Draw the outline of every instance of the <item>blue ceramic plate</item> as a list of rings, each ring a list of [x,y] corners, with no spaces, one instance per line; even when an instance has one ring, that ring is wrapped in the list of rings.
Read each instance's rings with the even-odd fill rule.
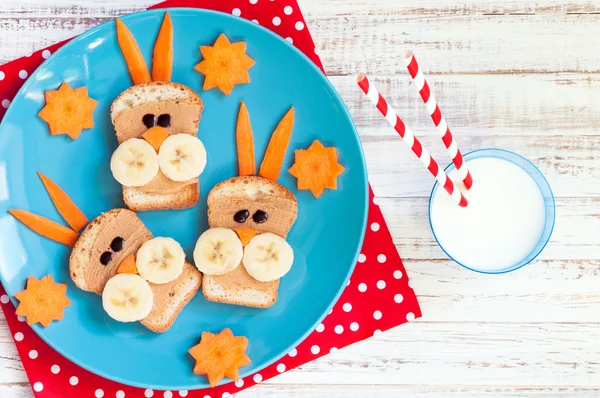
[[[242,376],[256,372],[286,354],[308,335],[327,313],[342,292],[353,269],[365,229],[368,194],[364,159],[355,128],[346,108],[330,83],[308,58],[284,40],[256,24],[226,14],[194,9],[170,9],[174,30],[175,57],[173,81],[184,83],[201,94],[205,107],[198,133],[208,152],[208,164],[201,177],[201,201],[195,208],[183,211],[141,212],[140,216],[155,236],[170,236],[181,243],[190,260],[197,237],[207,228],[206,195],[215,184],[236,174],[235,123],[240,100],[247,104],[253,125],[257,162],[261,160],[273,128],[291,105],[295,107],[295,126],[284,165],[286,171],[293,162],[293,149],[307,148],[315,138],[325,145],[339,147],[339,160],[346,168],[335,191],[328,190],[317,201],[309,191],[297,192],[295,178],[283,170],[279,181],[295,193],[299,201],[299,216],[287,239],[297,254],[292,270],[281,280],[278,302],[270,309],[260,310],[208,302],[200,292],[183,311],[171,329],[163,334],[152,333],[139,324],[121,324],[108,317],[103,310],[99,296],[79,290],[72,282],[68,273],[69,248],[39,236],[13,219],[6,211],[12,208],[25,209],[63,223],[36,174],[39,170],[58,183],[91,220],[108,209],[123,207],[121,188],[111,175],[109,161],[117,143],[109,116],[110,103],[132,83],[117,43],[113,20],[97,27],[70,42],[48,59],[29,79],[12,103],[0,127],[0,278],[11,298],[25,286],[26,277],[52,274],[56,280],[67,284],[72,305],[66,309],[64,319],[45,329],[36,324],[33,329],[55,349],[78,365],[107,378],[130,385],[160,389],[194,389],[208,386],[206,378],[192,374],[193,360],[186,351],[198,342],[202,330],[216,332],[226,327],[249,338],[249,355],[253,362],[242,370]],[[211,45],[222,31],[233,41],[247,41],[247,52],[257,63],[250,71],[252,83],[237,86],[228,98],[216,90],[201,92],[203,76],[192,68],[201,60],[199,45]],[[84,131],[75,142],[65,136],[50,136],[47,126],[37,115],[44,104],[44,91],[57,88],[63,80],[74,87],[87,86],[91,97],[100,101],[94,113],[95,128]],[[151,52],[164,12],[158,10],[135,14],[122,18],[137,40],[146,60],[151,60]]]

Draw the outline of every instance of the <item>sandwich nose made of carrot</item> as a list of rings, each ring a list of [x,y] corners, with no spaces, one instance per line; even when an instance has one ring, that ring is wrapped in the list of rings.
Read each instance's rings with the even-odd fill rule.
[[[200,289],[202,276],[195,267],[185,261],[185,254],[179,243],[170,238],[162,237],[155,238],[133,211],[125,209],[113,209],[102,214],[90,222],[59,186],[44,175],[39,174],[55,206],[70,227],[66,227],[41,216],[22,210],[8,210],[14,217],[39,234],[73,248],[69,263],[70,275],[75,285],[85,291],[97,293],[102,296],[102,305],[108,315],[118,321],[125,322],[139,321],[147,328],[157,333],[166,332],[175,321],[181,311]]]
[[[242,101],[239,112],[236,133],[239,168],[239,175],[217,184],[210,192],[207,199],[209,229],[199,237],[194,252],[195,265],[204,274],[203,293],[208,300],[251,307],[264,308],[272,306],[277,301],[279,279],[290,270],[294,259],[293,248],[284,240],[296,219],[298,210],[297,200],[294,194],[277,182],[291,135],[294,119],[294,108],[290,109],[281,120],[272,135],[265,155],[257,176],[255,163],[253,135],[246,106]]]
[[[168,13],[166,13],[154,47],[151,74],[148,69],[136,41],[124,23],[116,19],[117,38],[134,85],[119,95],[111,105],[111,118],[119,145],[111,159],[111,169],[114,177],[123,187],[123,196],[125,204],[134,211],[190,208],[199,201],[199,177],[206,164],[206,153],[202,142],[196,137],[203,107],[202,100],[191,88],[171,81],[173,58],[173,27]]]

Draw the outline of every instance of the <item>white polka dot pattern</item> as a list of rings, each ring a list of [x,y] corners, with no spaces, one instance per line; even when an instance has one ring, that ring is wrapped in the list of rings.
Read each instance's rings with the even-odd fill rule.
[[[279,26],[281,23],[281,18],[276,16],[272,20],[272,22],[274,26]]]
[[[170,391],[166,391],[163,393],[163,397],[166,398],[171,398],[173,397],[173,393]]]
[[[71,376],[69,380],[69,384],[71,384],[73,386],[77,385],[79,382],[79,381],[78,377],[74,376]]]
[[[180,397],[187,397],[188,395],[188,391],[186,390],[181,390],[178,392]]]
[[[7,304],[10,300],[8,296],[7,295],[4,295],[0,296],[0,302],[3,304]],[[2,101],[2,107],[3,105],[6,109],[9,105],[10,103],[10,101],[5,99],[5,100]],[[6,102],[6,106],[5,104]]]
[[[311,348],[311,350],[312,354],[316,355],[319,354],[320,350],[320,347],[317,345],[313,345]]]
[[[344,303],[342,308],[344,312],[350,312],[352,309],[352,305],[349,303]]]
[[[104,396],[104,391],[101,389],[97,389],[94,394],[96,398],[103,398]]]
[[[61,368],[60,367],[59,365],[52,365],[51,370],[51,371],[53,374],[57,374],[59,373]]]
[[[23,333],[19,332],[18,332],[14,335],[14,339],[18,342],[19,342],[23,341],[24,337]]]
[[[31,350],[28,355],[30,356],[28,357],[32,359],[36,359],[38,358],[38,354],[37,350]]]
[[[353,331],[357,331],[359,328],[359,324],[356,322],[352,322],[350,325],[350,330]]]
[[[290,5],[284,7],[284,14],[287,15],[291,15],[293,13],[293,9]]]
[[[20,70],[22,71],[19,71],[18,76],[22,79],[26,79],[28,76],[28,72],[24,70]]]
[[[241,14],[241,10],[238,8],[234,8],[232,11],[232,15],[237,16],[239,17]]]
[[[124,398],[125,396],[125,392],[121,390],[120,390],[116,392],[115,397],[118,398]]]
[[[262,382],[262,377],[260,373],[256,373],[253,377],[253,379],[255,383],[259,383]]]
[[[285,372],[286,368],[286,367],[283,363],[279,363],[276,368],[279,373],[281,373]]]
[[[41,392],[43,389],[44,388],[42,383],[40,382],[35,382],[33,386],[34,391],[39,392]]]
[[[244,384],[244,380],[241,378],[238,380],[234,382],[236,383],[234,383],[237,388],[241,388]]]
[[[150,389],[146,389],[144,393],[144,394],[146,398],[150,398],[153,397],[154,393],[154,391]]]

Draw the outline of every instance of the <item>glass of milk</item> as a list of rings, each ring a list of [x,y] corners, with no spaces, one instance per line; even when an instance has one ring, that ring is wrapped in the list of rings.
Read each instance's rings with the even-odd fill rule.
[[[433,186],[429,204],[429,220],[435,239],[444,252],[454,261],[468,269],[479,272],[493,274],[509,272],[518,269],[535,259],[547,244],[553,231],[555,219],[555,202],[550,186],[541,172],[529,161],[516,153],[499,149],[482,149],[465,154],[464,158],[473,177],[473,187],[468,191],[464,190],[453,164],[449,165],[445,170],[466,196],[469,202],[467,207],[459,207],[437,183]]]

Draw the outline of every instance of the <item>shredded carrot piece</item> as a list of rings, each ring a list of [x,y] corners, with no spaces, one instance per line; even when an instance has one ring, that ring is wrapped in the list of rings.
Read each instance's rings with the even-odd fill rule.
[[[241,228],[236,228],[234,229],[242,243],[244,248],[247,245],[253,237],[256,236],[257,232],[255,229],[244,227],[239,227]]]
[[[137,266],[136,265],[135,254],[130,254],[132,255],[127,256],[120,264],[117,269],[116,273],[119,274],[125,273],[126,274],[138,274]]]
[[[57,242],[62,243],[68,246],[73,247],[78,239],[79,238],[79,234],[69,228],[65,227],[46,218],[23,210],[8,210],[9,213],[35,232],[41,235]]]
[[[82,211],[78,208],[64,191],[53,181],[39,172],[37,173],[42,181],[56,208],[61,215],[74,231],[78,232],[86,226],[89,221]]]
[[[63,82],[57,90],[49,90],[45,92],[45,96],[46,104],[38,114],[39,117],[48,123],[51,135],[58,135],[65,134],[74,140],[81,134],[82,130],[94,127],[93,113],[98,102],[88,96],[88,92],[85,86],[74,89],[70,87],[68,83]]]
[[[225,377],[235,380],[239,380],[239,368],[247,365],[251,363],[250,358],[245,354],[248,344],[248,338],[241,336],[234,336],[230,329],[224,329],[218,334],[214,334],[207,332],[203,332],[200,343],[189,350],[189,352],[197,362],[194,368],[194,374],[207,375],[211,388],[217,384]]]
[[[173,46],[173,31],[172,22],[169,13],[166,12],[157,38],[154,46],[152,66],[152,81],[164,81],[169,82],[171,79],[174,55]]]
[[[28,277],[26,289],[14,295],[20,301],[15,314],[25,317],[29,325],[40,323],[46,328],[55,320],[62,320],[65,308],[71,304],[66,294],[67,285],[63,284],[55,283],[51,275],[48,275],[39,280],[32,276]]]
[[[231,43],[225,35],[221,34],[212,46],[201,46],[200,50],[204,59],[194,67],[196,70],[205,75],[203,90],[208,90],[216,87],[220,89],[225,95],[229,95],[235,85],[249,83],[250,79],[248,71],[256,62],[246,54],[246,42]]]
[[[272,135],[270,140],[259,171],[259,176],[269,179],[276,182],[278,179],[292,132],[294,121],[294,108],[292,107],[281,120]]]
[[[256,175],[256,170],[253,134],[248,111],[244,102],[242,100],[240,106],[237,123],[236,132],[237,149],[238,153],[239,175],[242,176]]]
[[[316,139],[307,150],[295,150],[295,163],[288,171],[298,179],[298,190],[311,190],[314,196],[318,198],[326,188],[337,190],[337,179],[345,170],[343,166],[338,163],[338,150],[334,147],[326,148]]]
[[[116,20],[117,39],[125,60],[132,79],[134,84],[151,83],[151,78],[147,66],[136,41],[131,33],[124,23],[118,18]]]
[[[142,134],[142,138],[145,140],[158,152],[159,148],[169,135],[169,131],[161,126],[156,126],[149,129]]]

